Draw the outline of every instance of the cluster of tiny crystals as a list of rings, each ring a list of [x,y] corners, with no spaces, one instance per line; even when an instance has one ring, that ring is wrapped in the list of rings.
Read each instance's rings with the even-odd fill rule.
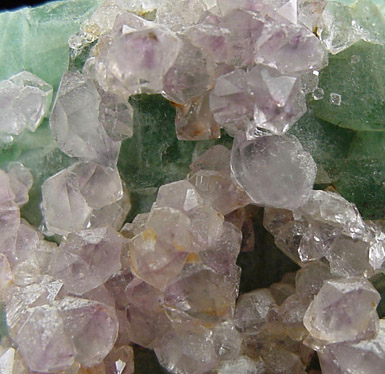
[[[368,278],[383,272],[385,264],[385,234],[379,221],[365,221],[356,207],[332,189],[318,190],[312,189],[320,172],[312,156],[289,130],[307,111],[307,99],[322,101],[325,92],[317,85],[321,70],[328,66],[328,54],[338,54],[360,40],[379,44],[376,33],[366,25],[339,22],[339,14],[353,12],[349,6],[317,0],[105,0],[69,40],[72,61],[82,61],[65,72],[57,91],[27,70],[0,82],[0,139],[4,144],[21,134],[36,131],[45,118],[49,118],[50,131],[59,150],[74,162],[41,183],[41,227],[32,226],[21,214],[21,208],[27,203],[34,176],[21,162],[10,162],[7,170],[0,170],[0,297],[5,309],[7,332],[0,341],[0,374],[134,374],[134,345],[154,350],[160,365],[171,374],[304,374],[317,353],[323,374],[383,374],[385,365],[385,323],[375,311],[381,297]],[[134,112],[130,97],[142,95],[161,95],[176,108],[175,127],[179,141],[210,141],[226,133],[233,138],[232,150],[219,143],[193,156],[187,178],[162,185],[150,210],[126,222],[133,201],[117,167],[122,142],[135,135]],[[241,268],[236,264],[240,251],[253,251],[253,243],[246,239],[252,209],[263,212],[263,226],[274,237],[275,245],[299,266],[297,273],[287,273],[280,282],[239,295]],[[333,91],[328,99],[333,108],[343,105],[344,97]],[[359,6],[375,6],[366,0],[359,0]]]

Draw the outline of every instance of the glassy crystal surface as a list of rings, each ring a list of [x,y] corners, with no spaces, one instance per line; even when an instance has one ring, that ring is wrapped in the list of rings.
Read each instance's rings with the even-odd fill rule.
[[[42,122],[45,116],[47,116],[50,108],[53,90],[51,86],[31,73],[25,71],[11,77],[7,80],[0,82],[0,106],[1,110],[0,123],[0,133],[11,135],[19,135],[24,129],[28,129],[34,132]]]
[[[323,351],[318,353],[320,358],[321,368],[326,372],[334,373],[343,372],[348,372],[354,370],[364,373],[364,372],[376,374],[382,372],[384,361],[384,320],[380,320],[380,328],[377,336],[372,339],[356,343],[347,343],[333,344],[326,347]]]
[[[288,209],[294,209],[307,201],[309,197],[314,182],[316,171],[315,163],[309,154],[305,152],[296,138],[284,136],[267,136],[248,141],[240,138],[236,139],[233,148],[231,161],[232,175],[250,197],[254,203],[266,206]]]
[[[363,278],[347,278],[336,280],[326,280],[319,292],[310,305],[304,316],[304,324],[312,337],[329,343],[360,340],[374,337],[378,330],[378,316],[375,309],[380,299],[379,294],[369,282]]]
[[[107,134],[103,126],[98,119],[98,112],[94,109],[100,105],[101,99],[94,83],[89,79],[79,73],[68,72],[63,76],[50,120],[50,126],[54,137],[60,149],[65,153],[73,157],[78,157],[87,161],[94,161],[107,166],[112,166],[116,164],[120,146],[120,143],[113,141]]]
[[[50,269],[50,273],[56,278],[62,280],[64,286],[69,292],[80,295],[101,285],[107,281],[111,276],[119,271],[121,267],[120,259],[120,255],[125,242],[123,238],[111,228],[99,228],[95,229],[81,231],[75,234],[70,234],[67,239],[61,243],[57,254],[52,260]]]

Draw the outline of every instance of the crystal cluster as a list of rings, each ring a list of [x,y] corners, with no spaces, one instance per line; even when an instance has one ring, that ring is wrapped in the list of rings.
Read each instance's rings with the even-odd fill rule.
[[[42,26],[51,11],[61,18],[64,33],[71,31],[67,45],[58,55],[67,54],[67,66],[55,65],[49,73],[36,75],[40,70],[27,63],[0,82],[0,214],[0,297],[7,329],[0,342],[0,374],[134,374],[134,349],[153,349],[160,365],[171,374],[305,374],[318,356],[323,373],[382,373],[385,362],[385,321],[377,312],[381,297],[373,277],[385,277],[385,229],[382,220],[367,220],[367,205],[348,199],[352,170],[342,171],[343,166],[358,160],[367,162],[371,173],[368,193],[383,193],[382,155],[384,126],[381,109],[383,74],[370,65],[385,60],[385,19],[380,8],[368,0],[360,0],[352,6],[320,0],[94,0],[65,1],[43,7]],[[257,252],[257,238],[270,232],[276,246],[300,268],[283,275],[282,279],[264,287],[242,291],[242,271],[238,260],[243,253]],[[24,11],[32,31],[39,23],[33,10]],[[380,203],[369,218],[384,218]],[[171,135],[166,127],[171,113],[174,128]],[[263,215],[263,224],[258,225],[257,214]],[[80,16],[72,21],[75,6]]]

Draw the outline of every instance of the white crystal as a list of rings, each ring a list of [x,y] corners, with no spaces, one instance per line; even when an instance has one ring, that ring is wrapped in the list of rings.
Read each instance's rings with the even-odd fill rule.
[[[343,343],[330,345],[320,352],[318,352],[322,370],[326,373],[360,373],[381,374],[383,373],[385,358],[385,320],[381,319],[380,322],[380,327],[378,335],[372,339],[350,344]]]
[[[52,133],[60,149],[65,153],[72,157],[77,157],[87,161],[93,161],[108,166],[112,166],[116,164],[118,155],[120,148],[120,143],[112,140],[107,134],[103,126],[99,121],[99,113],[97,109],[101,102],[101,98],[93,81],[81,74],[82,73],[68,72],[63,76],[56,99],[50,120],[50,125]]]
[[[120,258],[122,249],[126,243],[123,237],[109,227],[81,231],[75,234],[70,234],[67,240],[62,241],[60,245],[59,250],[52,260],[50,268],[50,272],[56,279],[60,279],[68,291],[76,295],[81,295],[105,283],[111,276],[119,271],[121,267]]]
[[[304,316],[304,325],[314,339],[322,340],[328,343],[359,340],[371,338],[378,332],[378,316],[376,312],[376,307],[380,299],[380,295],[371,284],[365,278],[345,278],[347,279],[330,280],[326,280],[319,292],[310,305]]]
[[[52,99],[53,90],[51,86],[30,72],[25,71],[9,78],[8,80],[0,82],[0,132],[8,134],[17,135],[25,129],[29,129],[31,131],[35,131],[47,115],[49,111]]]
[[[107,39],[104,44],[100,44],[96,58],[95,66],[96,70],[96,76],[99,82],[106,91],[115,93],[125,98],[133,94],[144,93],[161,93],[163,84],[163,78],[175,61],[181,47],[181,43],[177,37],[169,30],[158,27],[154,25],[154,27],[136,31],[127,32],[115,38],[111,41]],[[137,53],[131,53],[134,49]],[[102,40],[98,43],[103,43]]]
[[[163,0],[160,6],[158,7],[156,15],[156,21],[161,24],[165,25],[174,31],[179,31],[185,27],[196,24],[206,10],[206,6],[202,0],[180,0],[177,2],[170,0]]]
[[[119,201],[123,196],[123,189],[119,174],[116,168],[109,168],[92,163],[78,163],[68,168],[63,170],[45,181],[42,186],[42,211],[47,229],[50,232],[63,235],[83,229],[89,226],[92,213],[96,210],[104,208]]]
[[[247,333],[255,333],[260,330],[265,321],[267,315],[270,309],[277,306],[269,289],[258,289],[245,294],[241,295],[237,302],[234,317],[234,321],[235,325],[240,332]]]
[[[286,209],[294,209],[305,203],[310,195],[316,175],[316,166],[310,154],[304,151],[300,143],[295,137],[281,136],[267,136],[248,141],[236,138],[234,142],[231,161],[232,175],[252,200],[256,204]]]
[[[214,63],[210,55],[200,48],[195,46],[187,39],[185,39],[179,52],[178,56],[173,64],[164,77],[163,82],[163,94],[171,101],[181,104],[186,104],[202,95],[212,87],[214,78]]]

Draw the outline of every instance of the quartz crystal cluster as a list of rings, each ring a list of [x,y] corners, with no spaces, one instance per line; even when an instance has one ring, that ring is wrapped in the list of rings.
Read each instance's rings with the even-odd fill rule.
[[[301,374],[318,372],[314,363],[318,360],[323,374],[383,374],[385,361],[385,313],[379,315],[381,297],[375,280],[385,278],[384,169],[383,73],[376,63],[385,61],[385,22],[383,5],[361,0],[352,5],[321,0],[65,0],[43,6],[41,11],[23,10],[0,17],[0,24],[9,27],[21,21],[29,25],[39,58],[49,64],[32,34],[41,30],[61,29],[69,45],[61,46],[62,36],[46,40],[52,67],[42,70],[31,63],[27,51],[23,60],[10,48],[19,71],[0,71],[0,120],[0,231],[0,298],[4,325],[0,334],[0,374],[134,374],[134,354],[152,349],[163,369],[172,374]],[[239,260],[243,254],[270,255],[278,247],[298,268],[259,288],[242,288],[244,273]],[[371,197],[366,200],[352,186],[357,179]],[[272,238],[271,248],[258,248],[261,235]],[[66,60],[53,58],[55,47]],[[353,166],[364,169],[356,179]],[[378,206],[368,206],[378,195]]]

